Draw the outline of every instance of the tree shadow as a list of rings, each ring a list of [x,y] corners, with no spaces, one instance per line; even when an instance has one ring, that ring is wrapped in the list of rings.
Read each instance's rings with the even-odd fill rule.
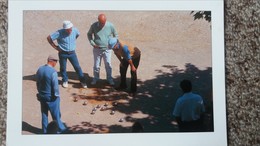
[[[144,81],[138,80],[138,92],[136,96],[132,97],[125,91],[117,91],[112,87],[107,84],[105,80],[101,80],[97,85],[88,87],[92,90],[91,94],[82,92],[86,90],[79,90],[79,93],[71,93],[73,97],[84,100],[87,100],[93,104],[107,102],[111,103],[115,102],[120,103],[112,109],[125,115],[125,121],[135,123],[133,122],[138,121],[144,126],[144,132],[178,132],[178,127],[172,116],[172,112],[177,98],[181,96],[182,92],[179,86],[180,81],[184,79],[190,79],[193,85],[193,92],[199,94],[203,97],[206,109],[205,128],[201,131],[214,131],[213,114],[212,75],[212,68],[208,66],[205,70],[201,70],[191,63],[187,63],[184,69],[180,69],[176,66],[170,65],[162,65],[162,69],[156,70],[157,74],[154,79]],[[80,125],[74,125],[70,127],[72,133],[124,133],[131,132],[131,127],[124,127],[120,125],[98,125],[94,123],[90,123],[83,120]],[[77,74],[74,72],[68,72],[69,80],[77,80]],[[34,75],[22,77],[25,80],[34,80]],[[74,88],[80,88],[79,81],[72,83]],[[87,79],[87,83],[89,86],[92,79],[86,74]],[[114,79],[119,82],[119,77]],[[128,78],[128,82],[128,86],[131,80]],[[137,115],[146,115],[144,116],[135,116]]]
[[[187,63],[184,70],[178,69],[176,66],[168,65],[161,66],[169,71],[157,70],[158,74],[155,79],[145,81],[140,83],[139,92],[138,96],[131,101],[130,105],[138,105],[135,107],[139,107],[139,110],[148,115],[148,118],[142,119],[145,124],[146,129],[152,132],[166,132],[176,130],[176,126],[173,122],[172,113],[177,98],[181,96],[182,92],[179,86],[180,81],[184,79],[190,79],[193,85],[193,92],[200,94],[203,98],[205,103],[206,111],[206,123],[204,131],[213,131],[213,120],[212,85],[212,69],[208,68],[205,70],[200,70],[194,65],[190,63]],[[136,112],[134,106],[130,107],[128,112]]]
[[[85,133],[91,134],[95,134],[116,133],[127,133],[131,132],[131,128],[127,127],[123,127],[119,125],[116,125],[108,126],[104,124],[96,124],[89,122],[82,122],[78,125],[75,125],[71,127],[69,127],[70,134],[87,134]]]
[[[81,83],[80,85],[79,79],[76,72],[71,71],[67,71],[68,79],[69,79],[68,83],[72,85],[72,87],[77,88],[81,88]],[[31,75],[23,76],[23,80],[27,80],[36,82],[36,74]],[[88,75],[90,74],[84,73],[84,75],[86,79],[86,83],[89,85],[90,85],[91,79],[92,78]],[[58,80],[59,85],[63,84],[62,83],[62,80]],[[60,72],[56,72],[58,73],[58,77],[61,77]]]
[[[29,123],[22,121],[22,131],[27,131],[31,133],[38,134],[42,134],[42,130],[29,124]]]
[[[23,80],[28,80],[37,82],[36,81],[36,74],[32,74],[34,75],[23,76]]]
[[[173,118],[172,113],[177,98],[181,96],[182,92],[179,86],[180,81],[184,79],[190,79],[193,85],[193,92],[199,94],[203,97],[206,109],[205,128],[201,131],[213,131],[213,111],[212,88],[212,68],[210,67],[204,70],[200,70],[194,65],[190,63],[185,64],[185,69],[180,69],[176,66],[168,65],[163,65],[161,70],[155,70],[159,73],[154,79],[148,80],[143,82],[139,80],[138,94],[134,97],[129,97],[127,93],[123,91],[118,92],[112,88],[98,89],[97,87],[95,90],[95,96],[80,94],[75,96],[81,99],[85,99],[89,101],[94,101],[99,102],[103,101],[110,102],[115,102],[115,101],[119,103],[116,107],[112,107],[114,111],[122,113],[126,115],[125,120],[133,123],[138,120],[144,127],[144,132],[178,132],[178,127],[176,123]],[[72,126],[77,128],[81,127],[82,129],[77,131],[89,133],[105,133],[103,129],[107,129],[111,133],[119,133],[130,132],[131,127],[123,127],[119,125],[114,125],[110,126],[104,125],[97,125],[89,123],[85,124]],[[140,114],[140,113],[147,116],[137,118],[133,115]],[[126,100],[129,102],[121,102],[121,100]],[[88,130],[89,127],[91,127],[92,130]],[[83,127],[88,127],[87,130]]]

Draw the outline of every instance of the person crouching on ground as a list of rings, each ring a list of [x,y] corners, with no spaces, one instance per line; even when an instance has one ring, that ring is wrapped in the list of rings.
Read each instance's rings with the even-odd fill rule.
[[[113,49],[114,53],[117,57],[120,62],[120,73],[121,79],[119,87],[115,88],[118,90],[122,90],[127,88],[126,79],[126,75],[128,67],[130,64],[131,74],[131,88],[130,95],[134,96],[136,95],[137,87],[137,69],[139,65],[141,55],[141,51],[136,47],[129,43],[127,43],[117,39],[118,38],[110,38],[108,42],[109,48],[112,49]]]
[[[53,120],[57,121],[58,131],[57,133],[61,133],[65,131],[67,129],[66,127],[61,120],[60,105],[60,98],[58,82],[58,76],[56,70],[53,68],[56,66],[58,59],[59,58],[54,55],[50,55],[47,60],[47,64],[42,66],[37,70],[36,77],[36,84],[38,92],[37,96],[37,100],[39,101],[41,106],[42,122],[42,129],[44,134],[48,133],[47,129],[48,123],[48,111],[50,111]]]
[[[188,80],[184,80],[180,82],[180,86],[183,92],[183,95],[177,99],[176,103],[174,108],[173,115],[176,119],[178,124],[179,130],[181,132],[198,132],[203,130],[203,120],[205,109],[202,97],[200,95],[192,93],[192,83]]]

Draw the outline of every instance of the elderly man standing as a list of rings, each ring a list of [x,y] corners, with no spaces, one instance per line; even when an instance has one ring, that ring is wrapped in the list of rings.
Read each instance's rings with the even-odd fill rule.
[[[47,64],[40,67],[37,72],[36,75],[36,83],[38,92],[37,97],[38,101],[39,101],[41,106],[42,120],[42,129],[44,134],[48,133],[47,132],[48,120],[48,111],[50,111],[53,120],[57,121],[58,131],[56,132],[60,133],[64,132],[66,129],[65,125],[62,122],[60,118],[61,118],[60,107],[60,99],[58,82],[58,78],[56,70],[53,68],[55,67],[58,60],[58,57],[54,56],[55,55],[50,55],[47,60]]]
[[[77,28],[73,27],[73,24],[69,21],[64,21],[63,24],[63,29],[58,30],[47,37],[47,39],[51,46],[59,52],[59,56],[60,62],[59,60],[60,66],[60,71],[62,78],[62,86],[65,88],[69,87],[68,86],[68,76],[66,70],[67,59],[70,61],[76,72],[83,88],[87,88],[86,81],[86,80],[83,73],[78,61],[78,59],[75,51],[76,47],[76,40],[79,36],[80,33],[79,32]],[[57,45],[52,41],[57,40],[58,45]]]
[[[100,14],[98,17],[98,21],[92,24],[87,34],[88,35],[88,39],[93,47],[94,61],[94,68],[93,66],[94,77],[91,83],[93,85],[95,85],[99,79],[100,77],[100,70],[101,60],[103,57],[105,66],[106,72],[107,80],[110,85],[114,85],[114,82],[112,76],[111,53],[112,50],[108,49],[108,39],[112,37],[118,37],[117,31],[115,29],[113,24],[107,21],[106,22],[106,18],[105,14]]]

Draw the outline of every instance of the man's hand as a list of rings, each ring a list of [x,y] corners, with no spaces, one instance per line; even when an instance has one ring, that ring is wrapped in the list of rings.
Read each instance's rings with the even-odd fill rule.
[[[137,68],[136,70],[135,66],[131,66],[131,70],[132,72],[136,72]]]
[[[47,38],[47,40],[52,47],[59,52],[62,51],[59,47],[60,46],[56,45],[55,44],[52,40],[50,36],[50,34]]]
[[[99,49],[99,46],[95,44],[95,45],[92,46],[96,49]]]
[[[137,69],[135,67],[131,59],[127,61],[129,62],[127,63],[129,63],[131,67],[131,71],[134,72],[136,72]]]
[[[59,52],[63,51],[59,48],[59,46],[58,45],[54,48]]]

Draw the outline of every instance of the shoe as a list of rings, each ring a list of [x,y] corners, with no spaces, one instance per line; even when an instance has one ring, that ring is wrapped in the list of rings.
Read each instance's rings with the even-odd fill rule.
[[[109,85],[114,86],[115,84],[113,80],[108,80]]]
[[[95,80],[94,78],[91,83],[91,85],[95,85],[97,82],[96,78]]]
[[[81,83],[81,84],[83,88],[87,88],[87,84],[85,83]]]
[[[63,82],[62,86],[65,88],[69,87],[68,86],[68,82]]]

